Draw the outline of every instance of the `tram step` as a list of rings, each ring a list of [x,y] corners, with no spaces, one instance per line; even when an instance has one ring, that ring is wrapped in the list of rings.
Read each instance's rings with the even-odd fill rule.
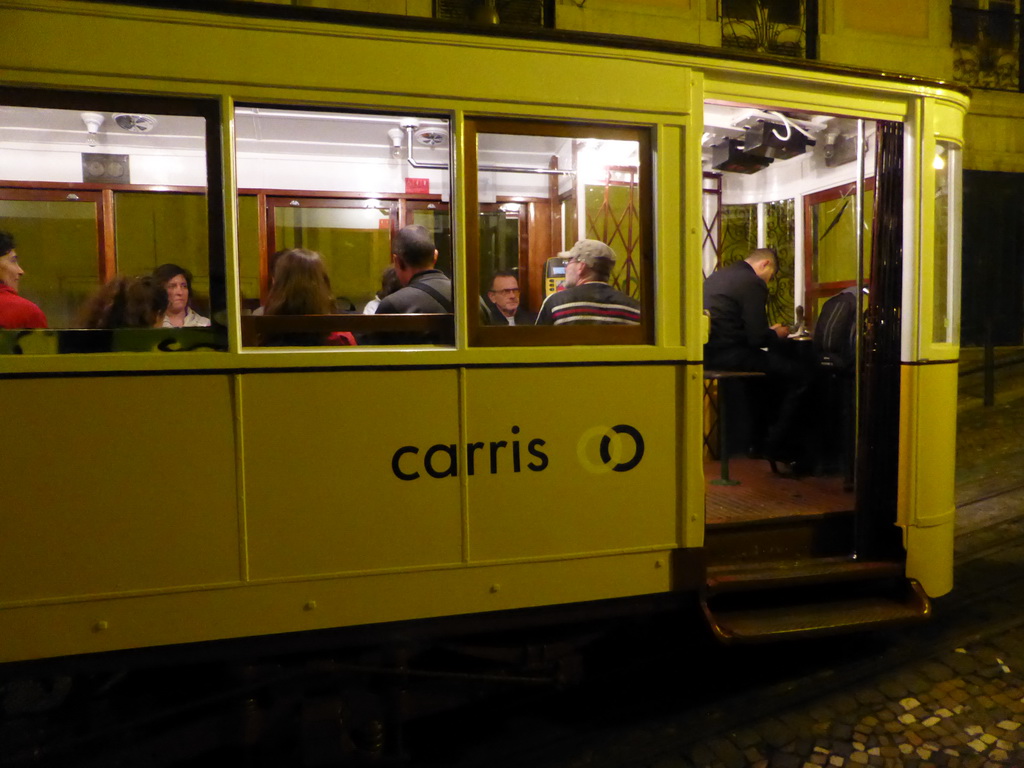
[[[781,560],[712,566],[707,569],[705,592],[709,596],[727,592],[776,589],[783,587],[817,584],[826,581],[830,583],[897,578],[903,576],[904,566],[901,562],[852,560],[848,557],[826,557],[794,560]]]
[[[821,601],[802,604],[774,604],[716,609],[709,608],[707,601],[702,601],[702,607],[714,633],[723,643],[749,643],[842,633],[922,620],[930,614],[930,604],[917,582],[908,580],[906,592],[902,597],[879,595]]]
[[[717,584],[717,592],[707,589],[701,594],[700,603],[714,634],[725,643],[757,642],[842,633],[922,620],[931,613],[931,605],[921,586],[914,581],[902,578],[899,567],[888,563],[864,563],[867,567],[829,569],[829,563],[820,563],[818,568],[806,564],[799,574],[764,575],[760,580]],[[748,578],[757,570],[751,567]]]

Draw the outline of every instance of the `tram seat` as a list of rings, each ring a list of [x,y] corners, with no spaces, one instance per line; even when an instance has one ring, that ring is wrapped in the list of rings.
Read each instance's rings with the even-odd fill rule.
[[[711,483],[725,485],[738,485],[739,481],[732,480],[729,475],[730,442],[729,435],[732,428],[727,418],[727,402],[732,396],[727,397],[725,393],[729,388],[730,380],[739,380],[766,376],[764,372],[707,370],[703,372],[704,386],[704,395],[707,406],[703,444],[712,456],[716,453],[713,443],[713,437],[717,435],[717,452],[720,463],[720,477]]]
[[[855,401],[856,393],[854,371],[830,365],[826,358],[818,362],[815,388],[814,453],[816,457],[815,474],[822,475],[842,473],[844,490],[852,490],[854,475],[856,405]]]
[[[391,314],[373,315],[351,314],[321,315],[247,315],[241,317],[242,346],[257,346],[261,337],[295,333],[330,333],[338,331],[349,331],[357,334],[364,333],[410,332],[440,334],[453,332],[453,315],[445,313],[424,314]]]

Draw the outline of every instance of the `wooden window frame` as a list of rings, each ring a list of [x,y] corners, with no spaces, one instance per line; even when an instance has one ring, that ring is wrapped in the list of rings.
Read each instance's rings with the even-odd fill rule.
[[[478,159],[477,150],[479,133],[494,134],[637,141],[641,158],[638,181],[640,220],[641,323],[636,326],[485,326],[471,305],[466,312],[470,347],[502,346],[653,345],[654,329],[653,187],[653,160],[651,131],[646,125],[605,125],[583,122],[527,120],[517,120],[480,116],[466,116],[464,144],[467,148],[464,167],[467,207],[465,236],[468,250],[466,284],[473,292],[480,283],[479,228],[474,225],[479,208]],[[550,231],[556,220],[550,205],[547,215],[546,231]],[[558,242],[552,234],[551,243]],[[548,256],[557,255],[553,249]]]

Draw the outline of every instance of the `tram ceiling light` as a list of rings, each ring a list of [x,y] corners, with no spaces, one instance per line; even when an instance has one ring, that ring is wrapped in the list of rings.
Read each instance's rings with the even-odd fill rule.
[[[400,158],[402,151],[402,147],[404,136],[402,129],[398,128],[390,128],[387,133],[391,144],[390,152],[392,158]]]
[[[104,115],[96,112],[82,112],[81,118],[87,130],[88,135],[87,142],[88,146],[95,147],[97,143],[97,136],[100,127],[105,120]]]

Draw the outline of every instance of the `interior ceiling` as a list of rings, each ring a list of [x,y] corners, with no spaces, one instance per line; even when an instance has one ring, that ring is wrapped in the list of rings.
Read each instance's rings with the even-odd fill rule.
[[[753,127],[759,120],[782,123],[782,116],[798,127],[806,131],[818,144],[829,134],[840,134],[848,136],[856,132],[856,119],[819,114],[796,110],[770,110],[766,108],[717,104],[708,102],[704,106],[704,132],[702,147],[706,159],[710,158],[711,148],[728,138],[742,140],[748,127]]]
[[[388,130],[402,129],[405,144],[403,124],[416,123],[414,134],[427,130],[448,129],[447,121],[437,119],[287,110],[242,107],[236,112],[235,129],[240,153],[297,155],[340,156],[352,159],[386,160],[391,157],[392,141]],[[99,112],[104,118],[90,145],[90,136],[81,111],[0,106],[0,146],[43,147],[61,151],[99,152],[110,151],[201,152],[204,148],[205,119],[197,117],[156,114],[157,126],[145,133],[130,133],[117,126],[110,112]],[[564,149],[565,138],[513,136],[482,134],[480,138],[481,160],[486,163],[547,166],[551,156]],[[415,142],[415,155],[418,160],[444,162],[450,145],[446,140],[433,147]]]

